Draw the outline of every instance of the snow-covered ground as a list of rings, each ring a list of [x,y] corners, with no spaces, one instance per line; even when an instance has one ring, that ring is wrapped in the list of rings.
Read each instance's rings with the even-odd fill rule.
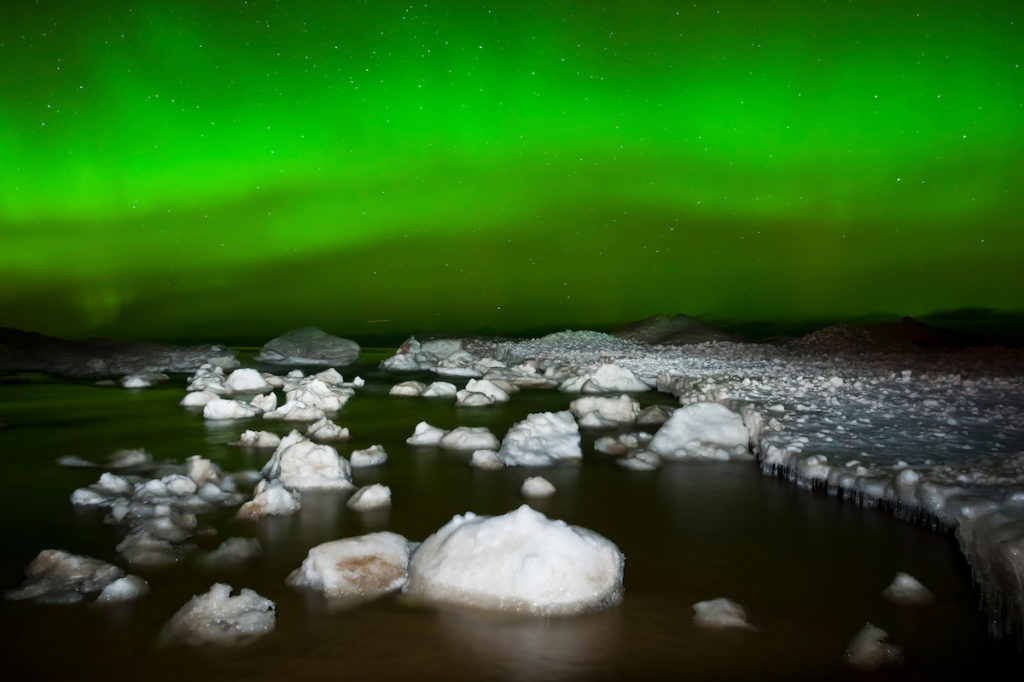
[[[951,528],[983,589],[983,603],[997,632],[1020,632],[1024,617],[1024,353],[1013,349],[973,348],[945,351],[878,347],[859,330],[837,327],[781,344],[716,342],[677,347],[640,344],[594,332],[563,332],[525,341],[484,340],[408,342],[383,366],[392,369],[431,369],[450,376],[454,366],[521,386],[556,385],[574,391],[574,378],[591,376],[603,366],[608,376],[634,376],[648,386],[677,397],[683,406],[703,402],[719,403],[741,415],[750,435],[750,446],[765,474],[785,477],[804,487],[819,487],[862,504],[889,508],[901,517]],[[631,390],[613,384],[608,391]]]

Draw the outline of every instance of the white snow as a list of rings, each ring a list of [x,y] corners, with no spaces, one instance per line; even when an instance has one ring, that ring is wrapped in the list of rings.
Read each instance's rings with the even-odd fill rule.
[[[332,446],[314,443],[294,430],[283,439],[262,471],[264,478],[271,480],[280,480],[285,486],[295,489],[352,489],[350,465]]]
[[[382,465],[387,462],[388,457],[382,445],[376,444],[367,448],[353,451],[350,455],[350,463],[352,467],[365,467]]]
[[[457,387],[452,383],[441,381],[435,381],[428,385],[422,393],[422,397],[451,397],[457,395]]]
[[[308,404],[299,400],[288,400],[285,404],[272,411],[268,412],[263,415],[265,419],[289,421],[307,421],[314,422],[319,420],[325,418],[325,411],[317,406]]]
[[[498,455],[507,466],[549,466],[559,461],[582,459],[579,427],[568,410],[555,413],[549,412],[529,414],[525,419],[512,426],[504,437]]]
[[[621,597],[624,557],[612,542],[592,531],[552,520],[524,505],[518,509],[498,517],[478,516],[472,513],[457,516],[422,543],[411,558],[406,593],[425,600],[483,609],[545,615],[577,613],[602,608],[618,602]]]
[[[431,425],[426,422],[419,422],[416,426],[413,435],[406,439],[406,444],[417,446],[435,446],[439,445],[442,438],[449,433],[448,431]]]
[[[350,438],[350,434],[348,428],[341,427],[329,419],[325,417],[310,425],[307,429],[306,434],[309,438],[322,441],[342,440]]]
[[[256,486],[253,499],[243,504],[237,512],[237,518],[254,520],[266,516],[275,516],[292,514],[299,510],[301,497],[299,493],[290,490],[279,480],[261,480]]]
[[[702,459],[725,460],[732,458],[750,459],[749,444],[749,432],[740,415],[717,403],[699,402],[677,409],[669,420],[662,425],[648,445],[648,449],[667,459]]]
[[[556,490],[555,486],[546,479],[540,476],[526,478],[521,486],[520,491],[523,496],[529,498],[545,498],[550,497],[555,494]]]
[[[615,463],[619,466],[626,469],[636,471],[654,471],[660,469],[663,464],[661,457],[655,453],[645,450],[637,450],[617,459]]]
[[[485,427],[470,427],[460,426],[445,434],[440,440],[438,444],[442,449],[459,450],[498,449],[499,440]]]
[[[248,447],[271,448],[276,448],[280,443],[281,437],[274,433],[265,431],[249,430],[245,430],[237,441],[230,444],[235,445]]]
[[[693,623],[700,627],[717,629],[722,628],[753,629],[753,626],[748,623],[746,613],[743,607],[737,603],[725,598],[718,598],[710,600],[693,603],[694,614]]]
[[[391,387],[388,394],[392,396],[409,397],[417,397],[421,395],[427,387],[424,383],[417,381],[403,381]]]
[[[225,380],[223,384],[225,389],[231,394],[246,393],[265,393],[273,390],[273,387],[269,384],[258,370],[247,368],[241,368],[233,371]]]
[[[602,364],[594,371],[581,374],[568,379],[559,386],[559,390],[565,392],[600,393],[623,392],[637,392],[648,391],[652,388],[639,379],[630,370],[615,364]]]
[[[476,406],[483,406],[510,401],[508,393],[492,381],[485,379],[470,379],[467,383],[465,389],[457,392],[456,405],[469,407]]]
[[[570,404],[570,410],[579,421],[580,426],[586,428],[615,428],[622,425],[635,423],[640,410],[639,403],[628,395],[623,394],[617,397],[586,396],[573,400]]]
[[[897,604],[908,606],[917,606],[929,604],[935,601],[934,594],[914,577],[906,573],[898,572],[892,582],[882,593],[885,598]]]
[[[243,419],[255,417],[261,413],[260,409],[248,403],[241,401],[219,398],[215,398],[206,403],[203,409],[203,418],[210,420],[218,420]]]
[[[178,404],[183,407],[205,407],[211,401],[219,398],[218,394],[208,391],[194,391],[188,393]]]
[[[848,665],[863,671],[869,671],[876,670],[884,666],[897,665],[903,661],[901,647],[885,642],[888,634],[884,631],[868,622],[864,626],[852,639],[844,652],[844,660]]]
[[[259,394],[255,396],[250,400],[250,404],[264,412],[270,412],[277,408],[278,400],[276,393],[272,392],[272,391],[264,394]]]
[[[104,604],[120,603],[137,599],[149,593],[149,583],[136,575],[126,575],[105,586],[97,598],[97,603]]]
[[[289,586],[307,588],[321,592],[325,597],[335,599],[371,599],[399,589],[407,582],[409,557],[409,544],[405,537],[389,532],[378,532],[356,537],[351,537],[320,544],[311,549],[300,567],[292,572],[285,581]]]
[[[472,467],[484,470],[492,470],[503,469],[505,466],[504,462],[499,458],[497,451],[486,449],[473,451],[469,464]]]
[[[246,588],[242,588],[239,595],[231,596],[232,587],[218,582],[212,586],[208,592],[195,596],[174,614],[164,630],[162,638],[175,643],[192,646],[214,645],[219,646],[237,646],[249,644],[273,631],[275,624],[275,603]]]
[[[369,511],[389,508],[391,505],[391,493],[390,488],[381,484],[372,484],[361,488],[354,493],[347,501],[346,506],[350,509],[357,511]]]

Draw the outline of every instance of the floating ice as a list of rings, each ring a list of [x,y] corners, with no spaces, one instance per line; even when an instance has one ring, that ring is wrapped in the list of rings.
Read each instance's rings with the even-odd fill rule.
[[[241,419],[251,418],[260,414],[261,410],[257,407],[245,402],[234,400],[217,398],[207,402],[203,409],[203,418],[210,420],[218,420]]]
[[[128,575],[114,581],[103,588],[97,599],[97,603],[104,604],[120,603],[135,600],[149,593],[149,584],[143,578],[133,575]]]
[[[488,395],[482,393],[460,390],[456,396],[456,405],[459,407],[484,407],[492,405],[496,402],[494,398]]]
[[[260,372],[254,369],[245,368],[241,368],[233,371],[224,381],[224,386],[230,394],[245,393],[265,393],[274,389],[266,380]]]
[[[568,410],[555,413],[549,412],[529,414],[525,419],[517,423],[510,428],[501,444],[499,456],[507,466],[549,466],[561,460],[582,460],[579,427]]]
[[[452,383],[441,381],[435,381],[426,387],[422,393],[422,397],[449,397],[456,396],[457,392],[457,387]]]
[[[641,450],[649,443],[653,436],[645,432],[632,432],[634,433],[620,434],[613,436],[604,436],[596,440],[594,444],[595,451],[604,454],[616,456],[625,455]]]
[[[307,588],[322,592],[325,597],[360,600],[374,598],[401,588],[406,583],[409,558],[409,543],[404,537],[390,532],[378,532],[356,537],[352,537],[325,543],[312,548],[300,567],[291,573],[285,581],[289,586]]]
[[[929,604],[935,601],[934,595],[931,591],[912,576],[906,573],[901,572],[896,574],[894,580],[883,592],[883,596],[889,600],[898,604],[909,606],[916,606]]]
[[[485,427],[466,427],[462,426],[454,429],[443,436],[438,444],[441,448],[453,450],[464,450],[497,449],[499,444],[498,439]]]
[[[350,463],[352,467],[365,467],[383,465],[387,460],[387,454],[382,446],[378,444],[365,449],[357,450],[353,451],[350,455]]]
[[[614,364],[602,364],[598,369],[592,372],[579,375],[568,379],[559,386],[559,390],[565,392],[599,393],[648,391],[652,388],[639,379],[629,370]]]
[[[202,486],[208,483],[220,484],[223,474],[218,467],[209,460],[198,456],[193,456],[188,458],[186,462],[187,470],[187,476],[198,486]]]
[[[504,462],[499,458],[497,451],[486,449],[481,449],[473,452],[469,463],[472,467],[485,470],[492,470],[503,469],[505,466]]]
[[[480,406],[508,402],[510,398],[507,392],[492,381],[485,379],[470,379],[467,383],[465,389],[457,392],[457,406]],[[484,399],[478,397],[482,395]]]
[[[276,393],[271,391],[265,394],[259,394],[255,396],[250,400],[250,404],[264,412],[270,412],[277,408],[278,400]]]
[[[169,380],[169,375],[157,372],[145,372],[145,373],[126,375],[120,381],[122,387],[130,389],[148,388],[154,385]]]
[[[183,407],[205,407],[211,401],[219,398],[219,395],[210,391],[194,391],[188,393],[178,404]]]
[[[749,448],[749,433],[740,415],[716,403],[700,402],[677,409],[672,416],[657,432],[647,448],[667,459],[703,459],[726,460],[733,458],[752,458]]]
[[[253,499],[243,504],[237,512],[237,518],[253,520],[268,516],[288,515],[297,512],[300,507],[300,493],[288,490],[280,480],[262,480],[256,486]]]
[[[614,428],[624,424],[631,424],[635,422],[640,410],[638,402],[628,395],[623,394],[617,397],[586,396],[573,400],[570,404],[570,409],[579,421],[579,426],[587,428]]]
[[[238,567],[263,553],[262,547],[258,539],[252,538],[231,537],[226,540],[218,547],[204,556],[200,561],[201,565],[208,570],[212,570]]]
[[[288,400],[285,404],[270,412],[264,413],[264,418],[273,420],[294,421],[307,421],[314,422],[324,418],[325,414],[324,410],[318,407],[310,405],[302,401],[294,400]]]
[[[888,636],[886,632],[874,626],[870,623],[866,623],[864,627],[852,638],[844,653],[844,661],[849,665],[855,668],[866,671],[876,670],[884,666],[902,664],[902,652],[900,647],[884,641]]]
[[[640,450],[631,452],[625,456],[618,458],[615,463],[619,466],[628,470],[641,471],[654,471],[662,468],[663,462],[660,456],[648,450]]]
[[[556,490],[555,486],[541,476],[536,476],[525,479],[521,487],[520,491],[523,496],[529,498],[545,498],[550,497],[555,494]]]
[[[237,596],[231,596],[232,587],[218,582],[212,586],[208,592],[195,596],[174,614],[162,633],[162,638],[166,641],[192,646],[214,645],[219,646],[233,646],[246,645],[272,632],[275,626],[275,603],[244,587]]]
[[[124,571],[116,566],[88,556],[75,555],[59,550],[48,549],[40,552],[37,556],[25,569],[26,580],[21,587],[5,592],[5,598],[13,600],[31,599],[44,603],[72,603],[82,600],[84,596],[100,592],[110,584],[125,576]]]
[[[728,628],[753,629],[753,626],[748,623],[745,611],[741,605],[726,598],[718,598],[710,600],[698,602],[693,605],[694,612],[693,623],[698,626],[708,628]]]
[[[379,484],[372,484],[361,488],[354,493],[346,502],[347,507],[356,511],[368,511],[389,508],[391,505],[391,492],[389,487]]]
[[[403,381],[391,387],[388,394],[392,396],[409,397],[417,397],[421,395],[427,387],[424,383],[417,381]]]
[[[304,437],[296,431],[293,431],[283,439],[262,471],[264,477],[269,480],[279,479],[286,487],[297,489],[352,489],[350,465],[332,446],[315,443]]]
[[[311,424],[307,429],[306,435],[310,438],[322,441],[343,440],[349,438],[350,434],[348,428],[341,427],[329,419],[325,417],[324,418]]]
[[[231,442],[231,445],[250,447],[267,448],[275,448],[279,445],[281,440],[280,436],[272,432],[252,430],[246,430],[241,435],[238,441]]]
[[[442,438],[449,433],[448,431],[431,425],[426,422],[419,422],[416,426],[413,435],[406,439],[406,444],[417,446],[435,446],[439,445]]]
[[[478,516],[472,513],[457,516],[421,544],[411,558],[407,593],[427,600],[484,609],[543,615],[570,614],[608,607],[621,599],[624,557],[612,542],[592,531],[549,519],[524,504],[519,509],[497,517]]]
[[[675,409],[674,407],[666,405],[653,405],[641,410],[636,418],[637,425],[658,425],[662,424],[670,418]]]

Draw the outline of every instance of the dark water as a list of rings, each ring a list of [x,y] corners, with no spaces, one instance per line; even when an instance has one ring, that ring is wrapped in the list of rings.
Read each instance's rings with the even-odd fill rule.
[[[439,426],[485,425],[500,437],[511,424],[531,412],[566,408],[570,397],[550,391],[523,391],[505,406],[459,410],[450,401],[387,397],[386,390],[396,380],[365,366],[357,370],[370,382],[335,420],[354,434],[341,453],[380,442],[390,455],[386,467],[355,471],[355,483],[383,482],[392,488],[393,510],[365,517],[343,507],[346,494],[306,494],[298,516],[252,524],[235,523],[228,513],[200,519],[217,534],[197,541],[206,549],[233,535],[259,537],[266,554],[242,569],[208,574],[191,561],[165,570],[135,571],[150,580],[152,593],[134,604],[115,608],[0,602],[3,679],[77,680],[494,679],[854,679],[840,661],[848,640],[869,620],[905,648],[906,666],[870,679],[1021,679],[1024,663],[1015,649],[987,638],[968,571],[951,538],[868,509],[763,477],[752,463],[673,464],[656,473],[626,472],[592,451],[593,436],[584,436],[584,464],[541,472],[559,488],[553,499],[533,505],[547,515],[595,530],[616,542],[626,555],[625,598],[618,608],[571,618],[510,618],[417,607],[397,595],[347,610],[329,610],[321,599],[287,588],[282,581],[316,543],[386,528],[420,541],[457,513],[501,514],[522,504],[518,488],[531,469],[479,472],[466,467],[467,456],[404,445],[420,419]],[[143,447],[157,458],[178,461],[199,453],[230,471],[261,466],[268,455],[224,446],[247,427],[287,432],[284,423],[242,422],[212,425],[176,405],[183,394],[183,376],[164,387],[134,391],[44,380],[0,387],[0,449],[6,492],[0,499],[4,551],[0,563],[0,588],[20,585],[25,565],[43,548],[57,548],[118,562],[114,547],[119,537],[94,514],[75,514],[67,499],[75,488],[95,482],[101,470],[63,469],[54,460],[69,453],[100,462],[116,449]],[[277,602],[277,630],[253,646],[225,651],[157,647],[159,629],[183,603],[215,581],[249,587]],[[693,602],[723,596],[744,604],[756,632],[716,632],[697,629],[691,622]],[[879,594],[898,570],[913,574],[937,594],[938,604],[917,610],[891,606]],[[671,399],[649,394],[644,404]]]

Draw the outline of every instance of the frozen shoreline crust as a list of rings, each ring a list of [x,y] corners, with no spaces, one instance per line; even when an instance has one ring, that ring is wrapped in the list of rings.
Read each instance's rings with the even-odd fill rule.
[[[460,351],[466,364],[494,359],[536,377],[561,383],[611,363],[629,371],[640,380],[678,398],[681,406],[702,402],[719,403],[743,415],[753,452],[765,474],[785,477],[806,488],[818,487],[865,505],[886,507],[900,517],[951,528],[983,591],[983,604],[996,634],[1024,636],[1024,353],[1017,349],[973,348],[945,351],[899,350],[867,343],[861,330],[837,327],[783,343],[708,342],[680,348],[642,344],[591,331],[566,331],[531,340],[433,340],[431,350]],[[415,369],[435,369],[437,359],[418,354]],[[398,357],[384,367],[408,360]]]
[[[524,505],[502,516],[458,515],[422,543],[411,558],[406,593],[427,601],[482,609],[533,615],[571,615],[605,608],[620,602],[625,558],[614,543],[595,532],[554,520]]]

